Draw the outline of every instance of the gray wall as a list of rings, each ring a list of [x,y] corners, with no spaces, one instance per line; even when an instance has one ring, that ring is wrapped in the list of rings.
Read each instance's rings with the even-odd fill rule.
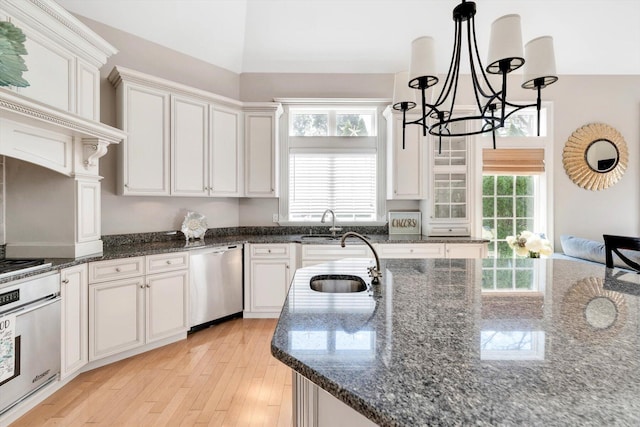
[[[554,220],[555,246],[559,251],[559,235],[570,234],[600,240],[603,233],[640,235],[640,143],[640,76],[585,76],[563,75],[558,82],[543,91],[543,99],[554,104],[554,160],[552,168],[555,215]],[[247,73],[240,76],[87,19],[80,18],[90,27],[120,50],[102,70],[103,79],[116,64],[245,101],[269,101],[277,97],[358,97],[391,98],[393,76],[378,74],[275,74]],[[116,157],[113,149],[101,162],[101,172],[105,178],[103,184],[103,234],[178,229],[185,209],[197,210],[207,215],[211,227],[239,225],[271,225],[271,215],[277,211],[277,201],[266,199],[226,199],[121,197],[115,195]],[[565,142],[575,129],[592,122],[606,123],[620,131],[629,146],[629,166],[623,178],[617,185],[603,191],[590,191],[579,188],[567,177],[562,164],[562,150]],[[115,124],[114,90],[108,82],[102,81],[102,120],[109,125]],[[517,100],[532,99],[534,93],[517,88],[519,76],[514,76],[510,98]],[[393,202],[388,207],[392,209],[417,208],[417,202]],[[468,93],[463,102],[471,103]]]

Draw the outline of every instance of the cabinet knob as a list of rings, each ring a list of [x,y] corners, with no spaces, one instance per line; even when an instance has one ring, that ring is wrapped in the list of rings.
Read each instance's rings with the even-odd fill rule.
[[[150,288],[150,285],[148,284],[146,284],[146,288]]]
[[[144,283],[143,285],[142,283],[140,286],[141,289],[144,289],[145,287]]]
[[[287,269],[291,268],[290,267],[287,263],[286,268]]]
[[[116,267],[115,270],[117,272],[121,272],[121,269],[118,267]]]
[[[166,262],[168,265],[172,264],[172,261],[171,260],[167,260]]]
[[[271,249],[268,249],[268,253],[271,253]]]
[[[69,283],[69,279],[66,279],[62,280],[63,285],[64,284],[68,284]]]
[[[129,188],[128,184],[124,184],[124,186],[125,188]]]

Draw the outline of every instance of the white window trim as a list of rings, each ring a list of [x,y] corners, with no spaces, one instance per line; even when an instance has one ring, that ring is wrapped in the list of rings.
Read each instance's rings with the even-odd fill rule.
[[[279,221],[279,225],[298,226],[306,226],[323,225],[319,222],[301,221],[289,221],[289,152],[291,145],[289,134],[289,122],[290,108],[297,107],[339,108],[376,107],[377,136],[372,138],[376,138],[377,162],[377,171],[376,184],[378,189],[377,200],[377,221],[346,222],[341,220],[338,226],[382,226],[387,223],[386,212],[386,121],[383,116],[383,111],[390,104],[391,99],[329,99],[311,98],[307,99],[299,98],[278,98],[273,100],[282,104],[283,112],[280,118],[279,153],[280,159],[280,174]]]
[[[539,176],[539,185],[542,192],[539,205],[534,213],[539,218],[543,218],[538,224],[540,230],[545,232],[546,237],[552,242],[554,241],[553,190],[554,179],[553,175],[554,167],[554,125],[553,102],[542,102],[542,107],[547,109],[547,131],[545,137],[496,137],[497,148],[540,148],[544,150],[545,172]],[[482,179],[477,179],[475,191],[476,196],[475,211],[475,235],[482,236]],[[475,171],[482,171],[482,149],[493,149],[492,137],[477,136],[474,142],[482,148],[476,151],[475,162]],[[545,211],[547,215],[542,215]]]

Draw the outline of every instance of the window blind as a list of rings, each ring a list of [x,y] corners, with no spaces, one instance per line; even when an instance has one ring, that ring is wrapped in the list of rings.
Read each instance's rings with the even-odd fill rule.
[[[488,174],[502,174],[517,175],[540,174],[545,172],[544,161],[544,149],[483,149],[483,173]]]
[[[301,152],[291,151],[289,157],[289,219],[293,221],[319,221],[325,209],[332,209],[339,221],[376,221],[376,156],[375,152],[346,153],[342,152]]]

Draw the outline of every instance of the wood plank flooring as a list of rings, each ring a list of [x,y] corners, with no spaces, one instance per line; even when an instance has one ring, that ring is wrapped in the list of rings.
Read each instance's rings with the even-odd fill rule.
[[[60,426],[271,426],[292,426],[291,370],[270,355],[270,342],[276,323],[276,319],[234,319],[191,334],[187,339],[80,375],[67,385],[12,424],[11,427]]]

